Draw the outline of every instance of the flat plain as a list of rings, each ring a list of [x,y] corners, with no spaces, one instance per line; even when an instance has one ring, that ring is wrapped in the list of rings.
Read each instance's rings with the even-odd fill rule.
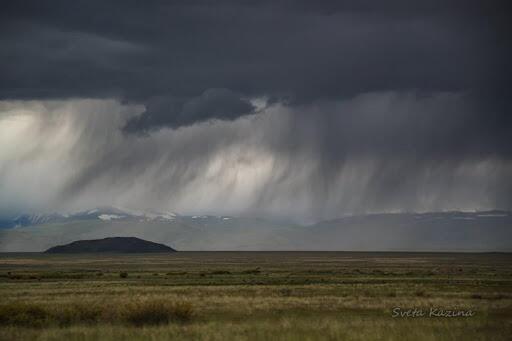
[[[34,253],[0,253],[0,340],[177,340],[425,340],[509,340],[512,333],[512,253],[388,253],[328,252],[179,252],[168,254],[53,255]]]

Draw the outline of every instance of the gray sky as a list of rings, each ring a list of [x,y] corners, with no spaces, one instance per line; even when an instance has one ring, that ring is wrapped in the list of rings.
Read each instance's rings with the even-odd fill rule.
[[[114,205],[191,213],[209,213],[290,217],[301,221],[331,218],[352,213],[394,211],[512,208],[512,150],[509,82],[511,53],[506,2],[494,1],[394,1],[221,1],[147,1],[3,1],[0,16],[0,214],[25,211],[63,211],[103,205]]]

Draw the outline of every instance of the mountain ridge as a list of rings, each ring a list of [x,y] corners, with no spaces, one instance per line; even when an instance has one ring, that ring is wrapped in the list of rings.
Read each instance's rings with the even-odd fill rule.
[[[0,252],[42,251],[58,243],[63,244],[79,239],[95,239],[116,236],[126,237],[132,236],[173,246],[182,251],[247,250],[284,250],[397,251],[512,251],[512,212],[496,210],[469,212],[386,213],[348,216],[307,225],[261,218],[204,215],[200,216],[171,215],[122,212],[111,210],[90,210],[50,222],[0,230]]]
[[[173,221],[178,218],[189,219],[199,219],[216,218],[225,220],[229,220],[238,217],[219,215],[183,215],[173,212],[160,212],[149,210],[135,210],[112,206],[104,206],[76,212],[72,213],[40,213],[22,214],[10,219],[6,218],[0,219],[0,228],[9,228],[40,225],[50,223],[63,223],[72,220],[87,220],[98,219],[107,221],[114,220],[124,220],[137,219],[141,222],[148,221]],[[461,219],[479,217],[501,217],[512,216],[512,211],[500,210],[464,211],[454,210],[450,211],[414,212],[389,212],[358,214],[344,215],[337,218],[333,218],[319,221],[307,224],[298,224],[294,222],[280,219],[279,221],[285,224],[289,224],[305,226],[311,226],[346,219],[356,219],[362,217],[385,217],[402,216],[431,217],[436,216],[440,217],[450,215],[459,215]],[[248,218],[253,219],[273,220],[275,219],[255,218]]]

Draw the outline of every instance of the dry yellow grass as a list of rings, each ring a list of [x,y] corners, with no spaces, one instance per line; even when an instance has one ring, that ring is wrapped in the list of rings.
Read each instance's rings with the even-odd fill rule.
[[[55,340],[64,339],[97,340],[195,339],[202,340],[317,340],[387,340],[406,339],[429,340],[507,340],[512,331],[512,264],[510,255],[424,254],[267,253],[179,253],[175,255],[110,255],[105,258],[92,255],[82,256],[76,264],[64,256],[32,255],[0,255],[0,340]],[[476,315],[470,318],[391,318],[393,307],[437,307],[475,310]],[[17,257],[23,260],[23,265],[5,260]],[[122,271],[128,274],[124,279],[119,276]]]

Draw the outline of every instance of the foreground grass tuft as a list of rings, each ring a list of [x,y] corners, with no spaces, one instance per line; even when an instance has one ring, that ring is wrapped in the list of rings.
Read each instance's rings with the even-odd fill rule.
[[[0,325],[12,325],[30,327],[38,327],[42,326],[46,323],[48,316],[47,312],[40,306],[32,304],[21,303],[19,304],[9,304],[0,306]]]
[[[133,303],[126,306],[123,311],[122,314],[123,319],[128,323],[136,326],[149,325],[155,325],[166,324],[172,322],[187,322],[191,320],[193,315],[193,307],[188,303],[184,302],[178,303],[174,303],[158,301],[143,301],[141,302]]]
[[[189,322],[193,316],[193,308],[191,304],[184,302],[173,302],[152,300],[148,301],[129,302],[121,308],[107,304],[77,303],[56,306],[19,303],[10,303],[6,305],[0,305],[0,326],[44,327],[49,325],[62,326],[103,323],[126,324],[135,326],[167,324],[173,322]]]

